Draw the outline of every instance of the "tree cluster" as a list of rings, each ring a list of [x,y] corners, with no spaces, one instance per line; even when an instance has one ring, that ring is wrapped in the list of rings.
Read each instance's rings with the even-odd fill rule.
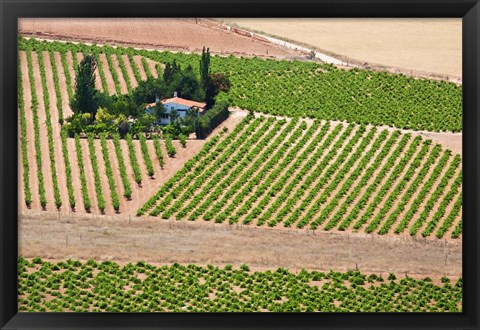
[[[99,134],[104,132],[112,134],[117,132],[123,137],[128,133],[136,135],[142,132],[161,131],[175,138],[195,132],[197,116],[194,111],[187,113],[186,117],[179,120],[178,114],[174,111],[170,114],[171,124],[161,129],[157,124],[165,113],[163,105],[159,103],[152,107],[150,111],[145,111],[146,105],[170,97],[176,92],[178,96],[183,98],[206,103],[207,110],[215,106],[215,96],[222,91],[228,91],[231,83],[223,73],[210,73],[210,56],[209,49],[203,48],[200,64],[200,76],[199,78],[190,64],[184,68],[174,60],[170,63],[166,63],[163,73],[157,79],[150,75],[147,80],[139,81],[137,88],[131,90],[128,94],[120,95],[109,95],[105,92],[101,92],[95,88],[95,73],[97,66],[97,61],[95,55],[87,54],[78,66],[75,81],[74,95],[71,100],[70,105],[74,113],[71,117],[67,118],[64,127],[65,132],[70,136],[82,133],[90,133]]]

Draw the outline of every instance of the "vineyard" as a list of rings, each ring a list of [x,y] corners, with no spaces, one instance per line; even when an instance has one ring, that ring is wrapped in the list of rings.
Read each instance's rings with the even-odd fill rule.
[[[330,65],[324,65],[311,62],[266,60],[257,58],[242,58],[213,56],[212,61],[212,71],[226,74],[231,79],[232,87],[229,93],[219,96],[231,101],[232,105],[245,109],[289,117],[307,117],[328,120],[338,120],[361,124],[386,125],[398,128],[432,131],[447,131],[458,132],[462,130],[462,88],[452,83],[411,78],[406,76],[358,69],[346,70],[338,69]],[[32,39],[26,40],[21,38],[18,45],[22,51],[28,48],[38,51],[61,52],[62,58],[71,56],[71,53],[93,53],[99,57],[99,87],[112,94],[126,93],[133,87],[141,74],[136,66],[142,63],[144,74],[156,76],[158,64],[175,61],[185,67],[189,64],[198,72],[199,55],[192,54],[137,50],[130,48],[117,48],[55,42],[42,42]],[[141,63],[131,66],[137,57],[142,57]]]
[[[18,263],[19,285],[19,310],[35,312],[45,311],[100,312],[236,312],[262,311],[283,312],[317,311],[322,312],[461,312],[462,292],[462,279],[452,280],[443,276],[440,284],[434,284],[430,278],[416,279],[409,277],[399,279],[393,274],[364,274],[358,271],[336,272],[301,271],[293,273],[281,268],[274,271],[251,271],[247,265],[242,265],[237,269],[227,264],[223,269],[214,266],[182,265],[176,264],[158,267],[142,262],[122,266],[110,261],[100,263],[90,260],[84,263],[72,260],[52,263],[36,258],[29,260],[20,258]]]
[[[112,136],[103,135],[95,137],[91,134],[70,138],[60,129],[64,119],[73,113],[68,104],[72,96],[75,82],[75,67],[83,57],[82,53],[49,50],[36,51],[28,47],[19,52],[18,82],[21,160],[21,186],[23,207],[51,211],[111,214],[126,212],[139,207],[158,187],[169,171],[183,163],[183,158],[194,150],[199,149],[206,141],[173,141],[153,140],[142,135],[137,138],[130,136],[123,140],[116,133]],[[139,79],[146,79],[147,75],[158,75],[157,70],[162,68],[152,61],[136,56],[124,57],[114,54],[97,54],[99,61],[97,87],[110,93],[126,92],[137,86]],[[181,147],[184,151],[178,158],[174,158]]]
[[[455,227],[461,227],[461,157],[429,141],[399,132],[349,124],[333,124],[317,121],[310,124],[298,119],[287,121],[264,117],[246,117],[226,139],[213,146],[209,145],[171,179],[137,212],[138,216],[150,215],[166,219],[195,220],[275,226],[330,230],[375,232],[379,234],[408,233],[413,236],[459,237]]]
[[[227,259],[223,268],[207,265],[211,257],[181,261],[177,252],[171,262],[185,262],[159,266],[138,262],[121,265],[111,261],[77,261],[69,259],[55,263],[35,259],[18,258],[19,311],[132,312],[314,311],[325,312],[460,312],[462,308],[462,278],[444,277],[424,260],[457,270],[462,232],[462,157],[444,146],[422,137],[418,132],[462,132],[462,87],[451,83],[410,78],[405,76],[357,69],[346,70],[320,63],[225,56],[211,56],[211,73],[226,74],[232,87],[217,96],[217,101],[228,101],[232,109],[229,118],[210,134],[211,128],[201,124],[210,116],[223,118],[228,109],[226,102],[220,113],[210,112],[194,124],[200,140],[181,134],[176,141],[170,136],[145,133],[111,129],[108,133],[72,132],[64,128],[73,113],[69,102],[74,98],[76,70],[87,53],[96,57],[95,88],[110,95],[131,94],[143,79],[162,77],[174,59],[183,69],[190,65],[199,73],[199,55],[19,38],[18,84],[20,209],[37,221],[58,211],[58,221],[76,213],[90,240],[82,240],[82,232],[66,233],[63,220],[48,227],[50,235],[38,235],[30,224],[31,237],[48,236],[48,254],[61,245],[60,252],[74,256],[80,248],[101,253],[77,259],[142,260],[141,252],[170,260],[166,246],[192,252],[196,243],[206,245],[210,255],[231,258],[224,250],[233,251],[239,257],[252,254],[257,259]],[[289,266],[292,254],[298,263],[298,252],[283,241],[305,242],[314,251],[313,241],[331,245],[329,240],[318,239],[321,235],[335,239],[336,253],[348,267],[334,269],[348,270],[353,263],[357,270],[345,272],[293,271],[302,267],[314,269],[330,269],[320,253],[304,254],[309,263],[289,270],[280,268],[281,255]],[[401,269],[412,270],[419,259],[423,274],[431,274],[433,278],[397,277],[392,273],[375,274],[381,262],[390,262],[384,247],[399,255],[398,243],[412,249]],[[242,240],[215,239],[216,252],[203,236],[232,228],[249,233],[248,244],[255,253],[250,253]],[[135,241],[134,258],[109,257],[125,233]],[[268,242],[282,242],[281,251],[267,256],[269,267],[257,253],[256,240],[268,248]],[[302,239],[266,239],[266,233],[303,234]],[[363,257],[374,261],[374,265],[361,273],[356,265]],[[151,224],[186,227],[180,231],[166,232]],[[351,238],[363,240],[356,242],[359,259],[351,257]],[[165,234],[153,244],[153,230]],[[110,231],[106,219],[115,221],[116,231]],[[204,226],[200,235],[187,226]],[[373,239],[383,240],[381,250],[372,244]],[[85,222],[87,212],[92,214],[93,222]],[[241,262],[260,267],[256,272]],[[148,239],[139,244],[147,227]],[[381,257],[373,257],[371,251],[380,251]],[[216,244],[225,240],[227,248]],[[102,233],[91,236],[91,229]]]
[[[356,70],[340,70],[330,66],[307,62],[295,62],[227,57],[212,57],[213,70],[227,73],[232,80],[232,88],[228,94],[220,94],[219,98],[228,98],[235,106],[293,118],[278,120],[268,116],[247,117],[227,134],[202,140],[151,139],[142,134],[121,139],[117,134],[68,138],[61,131],[61,124],[72,112],[69,106],[75,83],[75,67],[86,53],[93,53],[98,61],[96,85],[98,89],[113,94],[124,94],[136,87],[141,79],[160,76],[163,63],[175,59],[183,65],[197,66],[198,55],[38,41],[19,38],[19,93],[22,207],[27,208],[109,214],[124,213],[182,220],[204,220],[220,223],[294,227],[316,230],[333,230],[385,234],[409,234],[413,236],[459,238],[462,230],[461,211],[461,156],[419,137],[369,125],[392,125],[405,128],[461,131],[461,88],[450,83],[413,79],[398,75]],[[348,120],[349,124],[334,124],[330,119]]]

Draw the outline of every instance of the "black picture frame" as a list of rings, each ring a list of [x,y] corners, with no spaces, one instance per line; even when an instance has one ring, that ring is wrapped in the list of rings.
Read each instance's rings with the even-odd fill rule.
[[[479,329],[479,241],[480,236],[479,215],[480,202],[478,192],[480,126],[480,5],[477,0],[395,0],[391,1],[379,0],[313,0],[237,1],[203,0],[83,1],[12,1],[0,1],[1,21],[0,71],[1,81],[0,97],[2,106],[0,110],[1,155],[0,170],[0,208],[2,215],[0,227],[0,329],[58,329],[79,328],[92,329],[115,328],[130,329],[151,328],[174,329],[211,329],[274,328],[278,329],[309,328],[350,329],[392,328]],[[17,313],[17,207],[17,102],[17,19],[21,17],[462,17],[463,41],[463,210],[463,313],[457,313],[301,313],[163,313]]]

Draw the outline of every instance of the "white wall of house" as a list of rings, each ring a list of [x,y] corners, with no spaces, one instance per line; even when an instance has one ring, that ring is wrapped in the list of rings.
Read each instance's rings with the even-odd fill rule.
[[[161,123],[164,124],[169,124],[170,122],[170,115],[173,110],[176,110],[179,117],[179,118],[183,118],[186,117],[187,112],[190,108],[191,107],[185,105],[179,104],[172,102],[171,102],[163,104],[166,111],[166,118],[162,118]]]
[[[164,117],[160,119],[160,124],[164,125],[168,125],[170,122],[170,115],[172,111],[172,110],[176,110],[179,117],[179,118],[183,118],[187,116],[187,111],[192,108],[191,107],[173,102],[169,102],[164,104],[165,112]],[[153,108],[147,108],[144,110],[148,113],[152,114],[154,113]]]

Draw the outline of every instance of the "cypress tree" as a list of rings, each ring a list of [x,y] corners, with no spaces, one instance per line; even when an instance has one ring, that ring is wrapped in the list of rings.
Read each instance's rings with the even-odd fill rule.
[[[95,70],[97,66],[96,60],[93,55],[86,55],[79,65],[76,71],[75,86],[75,95],[70,105],[74,113],[90,113],[92,121],[94,119],[97,108],[97,94],[98,92],[95,87]]]
[[[208,84],[209,75],[210,71],[209,69],[210,63],[210,57],[209,48],[207,48],[203,47],[202,52],[200,64],[200,69],[201,85],[204,89],[205,90]]]

